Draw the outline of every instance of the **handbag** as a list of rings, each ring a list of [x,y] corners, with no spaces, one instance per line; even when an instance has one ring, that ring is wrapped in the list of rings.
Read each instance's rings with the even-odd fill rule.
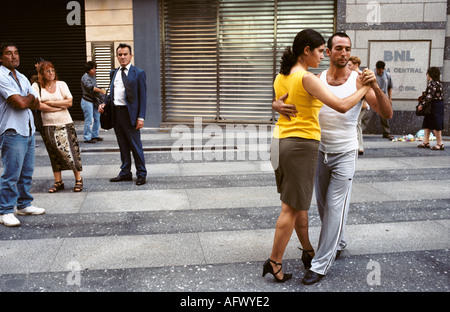
[[[34,119],[35,129],[41,134],[43,134],[43,123],[42,119],[41,112],[40,110],[32,110],[33,115]],[[37,81],[37,84],[39,88],[39,95],[41,99],[41,87],[39,83]]]
[[[100,125],[102,129],[109,130],[113,128],[113,109],[112,104],[113,106],[111,95],[107,95],[105,98],[105,104],[106,104],[103,109],[104,111],[100,115]],[[109,87],[107,92],[108,94],[109,89]]]
[[[418,98],[418,102],[419,102],[416,106],[415,114],[418,116],[426,116],[431,114],[431,103],[427,103],[424,101],[425,97],[425,92],[423,92],[421,96]],[[420,110],[418,109],[420,105],[423,108]]]

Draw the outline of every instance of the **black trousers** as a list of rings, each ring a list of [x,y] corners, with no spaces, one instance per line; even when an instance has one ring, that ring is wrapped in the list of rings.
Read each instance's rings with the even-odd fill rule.
[[[122,161],[121,170],[118,176],[132,177],[131,168],[132,161],[131,156],[132,153],[135,162],[136,172],[136,176],[146,178],[147,174],[145,163],[145,158],[141,138],[140,130],[136,130],[134,125],[132,126],[127,107],[125,106],[114,106],[114,129],[119,147],[120,151],[121,163]]]

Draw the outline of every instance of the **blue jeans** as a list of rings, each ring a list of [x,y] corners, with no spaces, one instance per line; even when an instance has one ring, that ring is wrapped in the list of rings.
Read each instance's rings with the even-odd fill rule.
[[[100,114],[96,108],[95,108],[93,103],[82,99],[81,102],[81,106],[84,113],[84,133],[83,131],[84,140],[87,141],[92,140],[90,139],[99,137],[100,118]],[[90,129],[92,125],[92,130]]]
[[[3,173],[0,179],[0,215],[14,212],[14,208],[17,204],[17,209],[22,209],[30,206],[34,198],[30,193],[35,160],[35,139],[34,134],[30,136],[26,137],[20,135],[14,130],[8,128],[0,137],[0,142],[1,156],[3,164]]]

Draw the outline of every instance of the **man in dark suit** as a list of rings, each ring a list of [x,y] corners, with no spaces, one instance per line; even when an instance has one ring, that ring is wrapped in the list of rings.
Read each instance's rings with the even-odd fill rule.
[[[144,70],[131,65],[132,53],[130,45],[121,43],[117,48],[116,51],[120,67],[111,71],[110,76],[111,79],[109,99],[105,100],[105,104],[99,105],[99,112],[102,113],[105,105],[112,105],[113,115],[113,125],[120,151],[122,165],[121,170],[118,176],[110,179],[111,182],[132,181],[131,164],[131,152],[133,155],[136,168],[136,185],[141,185],[146,183],[146,179],[147,171],[145,165],[145,159],[141,140],[140,129],[143,128],[146,111],[146,75]]]

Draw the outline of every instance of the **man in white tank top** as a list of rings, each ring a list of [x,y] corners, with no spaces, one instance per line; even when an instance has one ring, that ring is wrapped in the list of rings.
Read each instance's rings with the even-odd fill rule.
[[[315,187],[316,199],[322,224],[318,248],[311,262],[311,267],[304,276],[302,283],[308,285],[316,283],[324,277],[339,253],[347,246],[343,235],[344,227],[350,202],[351,189],[355,168],[358,146],[356,126],[361,107],[361,102],[344,114],[338,112],[325,105],[320,109],[319,120],[321,131],[321,139]],[[326,86],[339,98],[344,98],[350,95],[363,86],[357,74],[346,66],[351,54],[351,42],[349,37],[342,33],[336,33],[328,41],[327,54],[330,58],[330,68],[321,73],[319,77]],[[372,89],[366,94],[365,99],[374,110],[384,118],[389,119],[393,113],[388,97],[380,90],[375,78],[370,82]],[[273,109],[286,116],[296,116],[295,106],[284,104],[280,99],[272,104]]]

